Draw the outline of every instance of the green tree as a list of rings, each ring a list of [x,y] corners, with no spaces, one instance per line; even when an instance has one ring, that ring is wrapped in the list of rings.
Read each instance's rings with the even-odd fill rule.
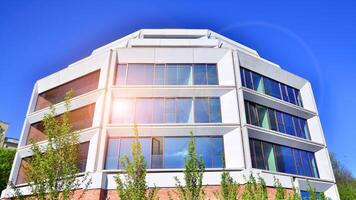
[[[288,194],[288,198],[286,199],[291,200],[301,200],[301,198],[300,193],[299,193],[297,188],[295,186],[293,182],[292,181],[292,185],[293,185],[291,193]]]
[[[204,161],[203,161],[202,157],[198,158],[196,151],[196,146],[194,138],[191,132],[191,138],[188,145],[188,153],[185,159],[185,163],[184,178],[185,183],[183,187],[180,180],[176,176],[175,178],[177,191],[176,192],[178,200],[203,200],[205,195],[202,182],[205,169]]]
[[[142,154],[141,145],[139,141],[138,134],[138,130],[136,125],[134,126],[135,140],[131,144],[131,152],[132,160],[126,155],[122,158],[121,163],[126,174],[123,175],[123,177],[119,174],[115,176],[115,181],[117,185],[116,189],[121,200],[144,200],[148,199],[150,200],[156,198],[157,188],[149,189],[146,182],[146,162]]]
[[[79,148],[79,134],[73,131],[70,123],[68,120],[68,114],[70,107],[70,101],[73,91],[71,90],[66,93],[64,100],[66,110],[58,119],[55,109],[51,104],[50,108],[50,112],[45,115],[43,119],[44,129],[44,133],[48,139],[47,145],[43,146],[36,144],[33,140],[31,141],[33,154],[25,168],[26,176],[26,180],[30,185],[33,198],[42,200],[47,199],[53,200],[62,199],[64,200],[73,198],[74,190],[77,189],[82,188],[83,190],[82,194],[75,198],[80,199],[91,182],[87,174],[80,178],[76,177],[79,172],[78,164]],[[17,190],[16,194],[19,194]]]
[[[330,156],[331,161],[336,181],[340,197],[341,200],[352,200],[356,199],[356,179],[348,169],[338,161],[335,154],[331,153]]]
[[[279,178],[278,180],[275,176],[274,179],[274,186],[276,190],[275,199],[276,200],[285,200],[285,190],[282,186],[282,185],[279,180]]]
[[[221,179],[220,183],[221,185],[221,189],[219,192],[215,193],[214,194],[217,199],[226,200],[236,200],[238,197],[238,191],[239,185],[231,176],[229,172],[224,169],[224,170],[221,175]]]
[[[8,183],[9,176],[10,174],[13,161],[14,158],[17,150],[5,148],[0,148],[0,191],[4,190],[6,187]]]
[[[257,181],[256,179],[251,173],[248,179],[244,189],[244,191],[242,194],[242,200],[266,200],[268,199],[267,188],[266,184],[262,177],[258,176]]]

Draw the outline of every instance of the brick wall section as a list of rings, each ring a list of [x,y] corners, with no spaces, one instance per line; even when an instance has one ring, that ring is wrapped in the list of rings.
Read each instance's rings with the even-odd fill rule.
[[[115,190],[93,189],[92,190],[88,190],[83,194],[83,190],[79,190],[75,191],[73,200],[74,199],[78,199],[82,194],[82,199],[85,200],[107,200],[105,199],[114,200],[119,200],[118,193],[117,195],[116,190]],[[160,199],[161,200],[168,200],[169,198],[169,193],[173,199],[174,199],[178,198],[175,192],[175,188],[160,188],[157,195]],[[212,200],[216,200],[214,193],[215,192],[220,190],[220,186],[207,186],[204,188],[206,195],[206,199]],[[267,189],[268,195],[268,200],[273,200],[276,192],[276,189],[272,187],[268,187]],[[242,193],[244,189],[244,185],[241,185],[238,190],[239,198]],[[291,193],[292,191],[293,190],[287,189],[286,190],[287,194]],[[9,199],[1,199],[4,200],[11,200]]]

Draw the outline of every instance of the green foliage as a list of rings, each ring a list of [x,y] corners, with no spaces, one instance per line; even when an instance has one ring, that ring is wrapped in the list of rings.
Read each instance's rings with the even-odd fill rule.
[[[2,148],[0,148],[0,191],[4,190],[5,189],[8,182],[9,176],[10,174],[13,161],[14,158],[16,153],[16,150],[12,149]]]
[[[135,140],[131,144],[131,149],[132,161],[126,154],[121,161],[122,166],[126,173],[123,177],[119,174],[115,177],[115,181],[117,185],[117,189],[116,189],[121,200],[137,200],[156,199],[157,188],[149,189],[146,182],[146,162],[143,155],[142,156],[141,145],[139,141],[137,128],[136,124],[134,128],[135,136]]]
[[[183,187],[178,177],[175,177],[177,192],[176,192],[179,200],[203,200],[205,195],[202,182],[205,169],[204,162],[201,156],[199,159],[197,158],[195,141],[193,136],[191,132],[191,138],[188,145],[188,154],[185,159],[185,163],[184,178],[185,184]]]
[[[297,188],[295,187],[293,181],[292,183],[293,187],[292,188],[292,192],[288,194],[288,198],[286,199],[291,200],[301,200],[301,197],[299,193]]]
[[[356,179],[348,169],[339,162],[336,158],[335,154],[330,154],[330,157],[335,177],[340,197],[341,200],[355,200],[356,198]]]
[[[53,200],[62,199],[72,199],[74,193],[74,189],[78,189],[83,183],[84,185],[82,196],[91,182],[86,175],[80,180],[76,178],[79,171],[77,164],[78,163],[79,149],[78,139],[79,137],[78,133],[72,131],[71,126],[68,120],[68,114],[70,107],[70,99],[73,91],[71,90],[66,93],[65,102],[66,111],[59,119],[55,117],[56,115],[55,109],[51,104],[50,108],[50,112],[44,116],[43,120],[44,126],[44,133],[48,138],[48,144],[44,146],[41,146],[31,141],[32,145],[31,150],[33,151],[33,155],[29,160],[28,164],[24,166],[26,174],[26,180],[29,184],[34,198],[42,200],[47,199]]]
[[[308,184],[308,188],[307,190],[309,194],[309,200],[330,200],[330,198],[326,197],[324,193],[322,191],[319,195],[316,191],[315,188],[311,187],[309,183]]]
[[[251,173],[248,179],[244,189],[244,191],[242,195],[242,200],[266,200],[268,199],[267,188],[265,181],[259,175],[256,181],[256,179]]]
[[[238,197],[238,192],[239,184],[235,181],[233,179],[230,175],[229,171],[228,173],[224,168],[224,170],[221,176],[221,183],[220,181],[221,186],[221,190],[218,192],[214,193],[214,194],[217,199],[226,200],[236,200]]]
[[[282,185],[279,180],[280,179],[278,179],[274,177],[274,186],[276,190],[275,199],[276,200],[285,200],[285,190],[282,186]]]

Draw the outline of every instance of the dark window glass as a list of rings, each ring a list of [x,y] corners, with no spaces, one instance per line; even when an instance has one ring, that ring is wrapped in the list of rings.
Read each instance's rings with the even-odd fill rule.
[[[244,87],[246,87],[245,79],[244,70],[243,68],[240,68],[240,73],[242,85]]]
[[[251,156],[252,167],[255,168],[257,168],[257,164],[256,157],[255,149],[254,140],[252,140],[250,139],[249,141]]]
[[[260,141],[254,141],[255,149],[256,158],[257,168],[262,169],[266,169],[265,165],[264,164],[264,159],[262,151],[262,146]]]
[[[207,73],[208,81],[208,85],[218,85],[218,75],[217,68],[216,64],[207,64]]]
[[[258,74],[254,73],[252,73],[253,78],[253,82],[254,90],[262,93],[264,92],[263,81],[262,76]]]
[[[244,102],[245,106],[246,120],[248,124],[252,124],[250,118],[250,116],[249,103],[246,101]]]
[[[197,85],[206,85],[207,83],[207,71],[206,64],[194,64],[194,84]]]
[[[223,138],[221,137],[211,137],[212,143],[211,147],[212,157],[212,168],[220,168],[224,167],[223,158],[224,153]]]
[[[153,83],[153,64],[130,64],[128,65],[127,80],[127,84],[132,85],[152,85]]]
[[[269,129],[269,124],[268,115],[266,107],[258,105],[257,104],[257,108],[259,120],[259,126],[264,128]]]
[[[171,137],[173,138],[164,138],[164,168],[183,168],[184,166],[184,160],[188,153],[188,143],[190,138],[177,138]]]
[[[126,76],[127,64],[119,64],[117,68],[117,72],[115,85],[125,85],[126,83]]]
[[[251,124],[254,125],[258,126],[259,124],[258,120],[258,116],[257,109],[255,104],[249,103],[249,108],[250,116]]]
[[[285,133],[285,127],[283,119],[283,116],[281,112],[277,111],[276,110],[276,115],[277,119],[279,132]]]
[[[252,76],[251,71],[250,71],[246,69],[245,68],[245,73],[246,87],[252,89],[253,89],[252,79],[251,76]]]
[[[297,173],[300,175],[305,175],[304,167],[303,166],[303,162],[302,158],[300,154],[300,150],[294,149],[293,152],[294,150],[294,155],[296,163]]]
[[[281,88],[283,100],[289,102],[289,98],[287,92],[286,85],[281,83],[279,84],[281,84]]]
[[[264,78],[264,83],[265,93],[276,98],[281,99],[280,89],[279,87],[279,83],[273,80],[268,78]]]
[[[307,152],[303,151],[300,151],[301,157],[303,163],[305,175],[308,176],[312,176],[312,171],[308,156]]]
[[[100,71],[96,71],[91,73],[62,85],[39,94],[36,102],[35,111],[38,110],[45,108],[52,104],[56,104],[63,101],[66,93],[71,89],[73,89],[73,92],[72,97],[75,97],[89,92],[94,90],[98,88],[98,86]]]
[[[292,150],[290,147],[280,146],[276,146],[276,150],[277,162],[278,170],[281,172],[296,174],[296,169],[294,164],[294,160],[292,152]]]
[[[217,123],[221,122],[221,116],[220,99],[218,98],[209,98],[210,110],[209,108],[210,114],[210,120],[209,122],[213,123]]]
[[[152,140],[152,168],[154,169],[158,169],[163,168],[163,137],[153,137]]]
[[[157,85],[164,85],[165,65],[163,64],[156,64],[154,68],[154,84]]]
[[[287,89],[289,98],[289,102],[293,104],[296,104],[296,101],[294,93],[294,89],[288,86],[287,85]]]
[[[196,146],[196,150],[198,158],[202,157],[201,158],[205,161],[204,162],[205,167],[210,168],[211,168],[213,164],[212,159],[211,139],[210,137],[196,137],[195,140]]]
[[[207,98],[196,98],[194,102],[195,118],[195,122],[200,123],[209,122],[209,102]]]
[[[272,144],[266,142],[262,142],[264,155],[264,160],[266,167],[266,169],[273,171],[277,171],[275,159],[274,153],[274,149]]]
[[[278,131],[277,124],[277,120],[275,116],[275,111],[271,109],[268,109],[268,113],[270,125],[271,130]]]
[[[299,90],[295,89],[295,92],[297,100],[297,105],[302,107],[303,106],[301,97],[300,92]]]
[[[317,165],[316,163],[314,154],[310,152],[307,152],[308,154],[312,169],[313,175],[315,177],[319,177],[318,168],[317,170]]]
[[[307,123],[305,119],[301,119],[300,117],[299,121],[300,119],[300,124],[302,133],[304,137],[304,138],[309,139],[310,139],[309,129],[308,128]]]
[[[294,136],[295,134],[295,132],[293,122],[292,116],[288,114],[284,113],[283,112],[284,121],[286,129],[286,133]]]
[[[293,117],[293,122],[295,126],[296,134],[298,137],[305,138],[300,126],[299,122],[299,118],[297,117]]]

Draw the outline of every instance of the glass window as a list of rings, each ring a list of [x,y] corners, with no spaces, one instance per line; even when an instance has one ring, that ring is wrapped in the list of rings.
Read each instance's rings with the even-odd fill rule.
[[[276,110],[276,114],[278,125],[278,131],[284,133],[285,133],[285,125],[283,119],[283,114],[281,112],[277,111]]]
[[[268,114],[270,125],[271,130],[278,131],[277,124],[277,120],[275,115],[275,111],[271,109],[268,109]]]
[[[319,177],[319,175],[316,162],[314,154],[310,152],[307,152],[308,154],[312,169],[313,175],[315,177]]]
[[[139,138],[138,141],[140,142],[142,154],[143,155],[146,162],[147,168],[150,168],[151,166],[151,138]],[[132,157],[131,148],[131,143],[136,139],[134,138],[124,138],[122,139],[121,139],[119,155],[120,160],[121,159],[125,157],[123,156],[128,156],[128,157],[131,161]],[[119,168],[121,168],[123,167],[121,162],[119,162]]]
[[[255,147],[254,142],[255,140],[250,139],[249,141],[251,156],[252,167],[255,168],[257,168],[257,163],[256,158]]]
[[[168,123],[175,123],[176,121],[176,106],[175,104],[176,102],[174,98],[169,98],[165,99],[165,122]]]
[[[197,85],[206,85],[207,83],[207,71],[206,64],[194,64],[194,84]]]
[[[299,118],[297,117],[293,117],[293,122],[295,126],[296,134],[298,137],[305,138],[303,133],[301,129],[301,127],[299,122]]]
[[[249,108],[250,116],[251,124],[254,125],[258,126],[259,125],[258,116],[257,109],[255,104],[249,103]]]
[[[288,86],[287,85],[287,89],[289,98],[289,102],[293,104],[296,104],[296,101],[294,93],[294,89]]]
[[[211,137],[212,143],[211,148],[212,156],[212,168],[220,168],[224,167],[223,159],[224,151],[223,138],[221,137]]]
[[[267,169],[273,171],[277,171],[275,159],[273,145],[269,143],[263,142],[262,145],[263,143],[264,160],[266,164]]]
[[[297,105],[302,107],[303,106],[300,92],[299,90],[295,89],[295,92],[297,100]]]
[[[163,137],[153,137],[152,140],[152,168],[154,169],[158,169],[163,168]]]
[[[165,65],[163,64],[156,64],[154,68],[154,84],[157,85],[164,85],[164,83]]]
[[[252,72],[246,69],[244,70],[245,74],[244,72],[245,75],[246,87],[252,89],[253,89],[252,78],[251,79],[252,74],[251,74]]]
[[[263,152],[262,149],[262,145],[261,141],[254,141],[255,148],[256,160],[257,168],[262,169],[266,169],[264,162]]]
[[[107,150],[107,154],[106,158],[105,169],[118,169],[119,167],[119,151],[120,139],[118,139],[110,138],[108,141]]]
[[[281,172],[296,174],[296,168],[295,170],[294,160],[292,152],[292,150],[290,147],[280,146],[276,146],[276,150],[277,162],[278,170]]]
[[[307,125],[307,121],[305,119],[301,119],[300,117],[299,121],[300,119],[300,124],[302,131],[302,132],[304,136],[304,138],[308,139],[310,140],[311,138],[310,137],[309,130]]]
[[[210,168],[212,167],[212,155],[211,142],[211,138],[209,137],[196,137],[195,140],[196,146],[196,150],[198,159],[201,157],[204,161],[204,163],[205,167]]]
[[[295,149],[293,151],[296,163],[297,173],[300,175],[305,175],[305,171],[304,170],[302,157],[300,156],[300,152],[302,151]]]
[[[153,120],[151,120],[155,123],[164,123],[165,121],[165,111],[164,106],[165,106],[163,98],[154,98],[152,104],[153,116]]]
[[[221,122],[221,115],[220,100],[219,98],[215,98],[211,97],[210,99],[209,97],[210,111],[209,109],[210,113],[210,120],[209,122],[213,123],[217,123]]]
[[[117,68],[117,72],[115,85],[125,85],[126,83],[126,76],[127,64],[119,64]]]
[[[272,96],[276,98],[281,99],[281,95],[279,85],[279,83],[271,79],[267,78],[263,78],[264,82],[265,93],[268,95]]]
[[[294,128],[292,116],[288,114],[284,113],[283,112],[285,126],[286,130],[286,133],[294,136],[295,134],[295,130]]]
[[[207,73],[208,81],[208,85],[218,85],[218,75],[217,68],[216,64],[207,64]]]
[[[281,87],[282,94],[283,100],[289,102],[289,98],[287,92],[286,85],[282,83],[280,83]]]
[[[86,171],[86,167],[88,154],[89,146],[89,142],[86,142],[79,144],[79,153],[78,158],[77,165],[79,172],[84,172]]]
[[[300,151],[301,161],[302,159],[304,170],[304,175],[308,176],[312,176],[312,171],[308,156],[307,152],[305,151]]]
[[[137,99],[136,99],[135,118],[135,122],[138,123],[152,123],[153,109],[152,111],[153,105],[153,99],[145,98],[139,98]]]
[[[177,123],[189,123],[193,122],[192,103],[193,105],[192,99],[190,98],[180,98],[176,99],[176,111],[177,115],[176,117]]]
[[[127,84],[132,85],[152,85],[153,83],[153,64],[128,64],[127,80]]]
[[[194,104],[195,118],[195,122],[200,123],[204,123],[209,122],[209,102],[207,98],[195,98]]]
[[[262,93],[264,92],[263,83],[263,81],[262,76],[256,73],[252,73],[253,78],[253,82],[254,90]]]
[[[242,68],[240,68],[240,75],[243,88],[244,87],[246,87],[246,83],[244,82],[246,82],[244,73],[244,69]]]
[[[184,137],[186,138],[173,137],[171,138],[164,138],[164,168],[184,168],[184,162],[185,158],[188,154],[188,147],[189,139],[191,138]]]
[[[192,66],[189,64],[167,64],[166,73],[166,85],[188,85],[192,84],[192,79],[191,70]]]
[[[112,107],[111,122],[114,123],[132,123],[134,122],[135,108],[135,103],[134,99],[114,99],[113,102]]]
[[[269,129],[269,124],[267,110],[265,107],[258,105],[257,106],[259,121],[259,126],[265,128]]]

